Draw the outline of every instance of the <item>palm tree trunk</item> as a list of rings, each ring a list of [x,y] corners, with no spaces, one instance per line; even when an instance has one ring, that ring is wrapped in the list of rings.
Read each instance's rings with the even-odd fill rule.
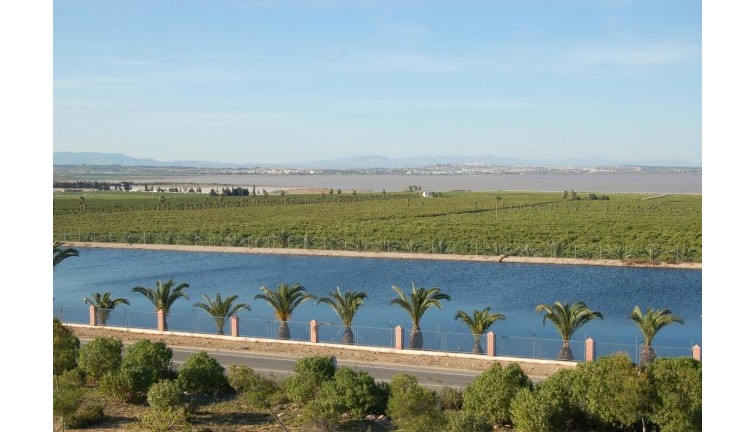
[[[163,315],[163,327],[167,332],[168,328],[168,325],[167,320],[168,314],[166,311]]]
[[[346,326],[342,336],[342,344],[349,345],[353,345],[354,343],[354,337],[353,332],[350,326]]]
[[[278,331],[277,338],[279,339],[286,340],[290,339],[291,336],[289,327],[287,321],[281,321]]]
[[[110,310],[106,309],[102,309],[98,308],[97,310],[98,320],[98,324],[104,326],[106,325],[108,319],[110,314]]]
[[[415,324],[412,329],[410,335],[410,349],[414,349],[423,350],[423,337],[421,329],[420,330],[419,325]]]
[[[557,359],[557,360],[570,361],[574,360],[574,358],[570,345],[569,341],[564,341],[562,347],[559,352]]]
[[[655,360],[656,356],[654,349],[649,345],[643,343],[640,353],[639,361],[639,365],[644,366],[649,364]]]
[[[474,346],[472,352],[474,354],[482,354],[482,348],[480,344],[480,335],[475,334],[477,335],[473,335],[474,339]]]
[[[221,318],[219,317],[215,319],[215,321],[217,329],[217,335],[224,335],[225,318]]]

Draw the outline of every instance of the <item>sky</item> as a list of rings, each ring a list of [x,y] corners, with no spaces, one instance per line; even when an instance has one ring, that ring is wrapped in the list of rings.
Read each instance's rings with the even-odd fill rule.
[[[527,160],[589,158],[619,161],[675,160],[700,167],[702,159],[702,5],[700,1],[566,0],[498,1],[192,0],[168,1],[61,0],[53,2],[53,151],[120,153],[164,161],[185,160],[250,163],[282,163],[370,155],[391,157],[489,155]]]

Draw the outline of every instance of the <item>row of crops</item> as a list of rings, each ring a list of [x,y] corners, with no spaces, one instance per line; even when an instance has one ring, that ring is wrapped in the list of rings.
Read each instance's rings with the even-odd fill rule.
[[[91,241],[125,243],[177,244],[251,247],[278,247],[362,251],[393,251],[490,255],[535,256],[682,261],[701,261],[702,231],[701,195],[672,195],[612,194],[608,200],[564,199],[562,193],[508,192],[493,193],[471,192],[445,193],[435,198],[422,198],[415,194],[380,193],[345,195],[302,195],[258,197],[211,197],[194,194],[157,194],[125,192],[117,193],[57,194],[54,198],[54,239],[66,241]]]

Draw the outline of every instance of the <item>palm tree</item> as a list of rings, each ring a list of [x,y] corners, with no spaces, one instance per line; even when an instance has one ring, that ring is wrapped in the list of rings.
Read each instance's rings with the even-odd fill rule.
[[[358,309],[364,305],[364,300],[368,295],[363,292],[346,291],[343,295],[337,285],[336,291],[332,292],[329,297],[322,297],[316,303],[326,303],[337,313],[345,327],[342,337],[342,343],[349,345],[354,344],[354,337],[351,325],[353,319]]]
[[[67,258],[72,257],[78,257],[79,255],[78,250],[71,248],[62,248],[64,242],[59,241],[55,241],[53,247],[53,255],[54,253],[53,262],[53,266],[54,268],[62,261]]]
[[[89,304],[95,307],[99,323],[102,325],[106,325],[109,316],[113,309],[119,304],[123,304],[130,305],[130,302],[124,298],[119,298],[111,299],[109,291],[104,293],[93,293],[91,298],[83,298],[85,304]]]
[[[172,305],[177,299],[182,297],[188,299],[190,297],[182,291],[190,286],[186,283],[182,283],[174,288],[172,279],[170,279],[163,284],[160,280],[156,281],[156,290],[142,287],[134,287],[131,291],[143,294],[154,306],[156,311],[164,311],[163,324],[165,329],[168,330],[167,321],[167,315]]]
[[[234,302],[238,299],[238,295],[233,295],[228,297],[224,300],[218,292],[214,300],[203,294],[202,296],[205,300],[205,303],[195,303],[194,306],[202,309],[208,313],[215,321],[218,335],[223,335],[225,325],[228,319],[237,312],[243,309],[249,311],[252,309],[247,303],[241,303],[234,305]]]
[[[498,313],[491,314],[489,312],[491,308],[487,307],[481,311],[474,309],[472,311],[472,317],[462,310],[456,311],[455,320],[460,319],[468,326],[473,335],[474,341],[473,354],[482,354],[482,349],[480,345],[480,337],[497,321],[506,319],[504,314]]]
[[[535,308],[536,313],[546,312],[543,318],[543,326],[547,320],[551,320],[562,337],[563,343],[562,347],[559,352],[557,359],[570,361],[574,359],[572,351],[570,347],[570,340],[575,331],[589,321],[595,318],[599,318],[603,320],[603,315],[599,312],[594,311],[588,308],[584,302],[577,302],[572,305],[568,303],[563,304],[557,301],[552,305],[540,304]]]
[[[314,295],[305,293],[305,288],[298,283],[291,286],[284,283],[280,283],[276,291],[272,291],[264,286],[260,288],[264,293],[256,295],[253,299],[261,299],[267,302],[274,310],[276,319],[280,321],[280,324],[277,335],[278,339],[291,339],[290,331],[287,323],[295,308],[301,303],[307,300],[313,300],[317,299]]]
[[[397,286],[392,286],[392,289],[400,296],[390,301],[390,304],[396,304],[405,309],[408,313],[413,323],[413,327],[410,336],[410,349],[423,349],[423,339],[422,332],[419,326],[419,322],[423,315],[429,307],[434,306],[440,309],[442,305],[440,301],[443,300],[451,301],[450,296],[441,292],[439,288],[417,288],[412,282],[412,291],[409,297]]]
[[[654,361],[656,357],[655,352],[651,346],[652,341],[658,331],[669,324],[676,323],[684,324],[683,319],[676,315],[672,314],[668,308],[654,310],[649,307],[644,315],[639,306],[635,306],[629,317],[632,320],[637,324],[643,334],[644,340],[641,350],[639,361],[640,366],[646,365]]]

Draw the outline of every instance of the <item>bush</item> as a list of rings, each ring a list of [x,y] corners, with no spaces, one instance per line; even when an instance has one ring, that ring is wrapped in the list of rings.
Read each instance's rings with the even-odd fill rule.
[[[463,390],[447,386],[443,386],[437,396],[442,410],[450,410],[457,411],[462,409],[463,405]]]
[[[58,320],[54,318],[53,323],[53,371],[54,375],[59,375],[66,371],[77,367],[77,358],[80,345],[80,340],[75,336],[71,330],[66,327]]]
[[[242,394],[254,388],[254,387],[259,379],[259,374],[255,373],[253,369],[248,366],[233,364],[229,366],[227,377],[229,384],[237,393]]]
[[[184,390],[190,393],[201,393],[211,395],[217,395],[228,390],[229,384],[224,372],[225,370],[215,358],[210,357],[204,350],[191,355],[181,367],[178,374],[178,382]]]
[[[81,401],[82,393],[81,387],[65,383],[58,382],[53,387],[53,415],[63,417],[64,420],[75,413],[78,408]]]
[[[510,404],[519,390],[524,388],[531,389],[533,384],[518,364],[514,363],[503,368],[500,363],[495,362],[472,382],[463,392],[463,410],[485,418],[491,423],[501,425],[511,423]]]
[[[702,371],[701,362],[688,358],[671,358],[669,359],[658,359],[649,366],[649,379],[654,390],[653,405],[653,412],[650,417],[650,421],[660,426],[660,432],[685,431],[702,431]]]
[[[140,340],[125,350],[118,375],[121,375],[119,385],[127,384],[129,395],[128,400],[135,401],[143,399],[151,385],[161,379],[169,377],[170,373],[170,363],[172,356],[172,350],[163,342],[154,342],[147,340]]]
[[[121,368],[123,370],[133,369],[143,371],[152,377],[150,384],[168,375],[172,356],[172,350],[163,341],[153,342],[149,340],[141,340],[126,349],[122,359]]]
[[[163,410],[149,409],[143,415],[139,416],[139,421],[128,426],[126,430],[133,431],[158,432],[181,431],[191,432],[191,425],[187,420],[187,414],[185,410],[181,408]]]
[[[564,369],[557,372],[536,386],[535,390],[521,389],[514,398],[510,409],[513,423],[517,429],[527,432],[531,431],[546,432],[570,430],[585,422],[585,417],[572,396],[572,387],[577,375],[576,371],[571,369]]]
[[[572,396],[578,404],[591,419],[602,423],[600,427],[608,430],[617,431],[625,429],[632,430],[634,425],[640,423],[642,417],[649,413],[650,388],[645,374],[640,371],[625,352],[600,358],[597,361],[579,364],[576,369],[577,375],[572,388]]]
[[[351,369],[342,367],[337,369],[333,381],[327,382],[327,386],[332,387],[334,392],[339,398],[345,412],[354,418],[361,418],[369,414],[381,415],[385,412],[388,399],[388,395],[376,383],[373,377],[365,371],[356,372]]]
[[[101,405],[88,405],[78,409],[71,417],[65,419],[64,423],[66,428],[70,428],[79,429],[88,427],[99,423],[105,418],[104,409]]]
[[[102,377],[98,383],[98,390],[110,399],[130,403],[137,403],[143,401],[143,394],[138,390],[133,378],[129,373],[119,370],[120,371],[108,373]]]
[[[434,394],[419,385],[416,377],[405,374],[397,374],[392,379],[390,386],[390,396],[388,402],[387,412],[397,426],[401,429],[408,432],[422,432],[430,430],[442,430],[445,419],[439,408]]]
[[[86,344],[79,350],[78,359],[79,368],[87,374],[90,379],[98,380],[107,373],[118,370],[121,364],[122,358],[122,351],[123,345],[121,341],[112,337],[98,337]]]
[[[182,406],[183,398],[181,387],[177,381],[163,380],[152,385],[149,389],[147,395],[147,402],[152,409],[161,410],[168,410],[178,408]]]
[[[82,371],[77,368],[73,369],[67,370],[62,373],[58,378],[58,382],[74,386],[82,386],[84,383],[84,375]]]
[[[299,359],[294,367],[294,374],[286,381],[286,391],[289,398],[293,401],[299,404],[305,404],[314,398],[320,390],[323,384],[333,378],[335,373],[335,365],[332,357],[324,356],[312,356]]]
[[[485,419],[468,412],[460,411],[446,412],[446,425],[444,431],[447,432],[493,432],[493,426]]]

